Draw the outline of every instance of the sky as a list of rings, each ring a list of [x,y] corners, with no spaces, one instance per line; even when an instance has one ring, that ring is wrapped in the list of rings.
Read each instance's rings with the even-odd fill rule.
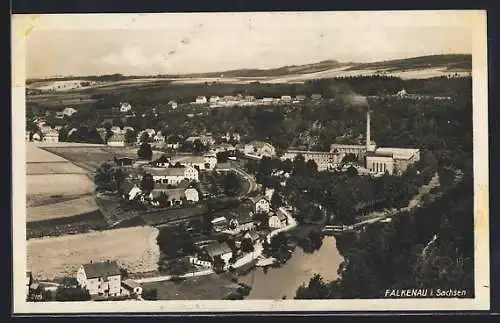
[[[176,74],[210,72],[246,68],[267,68],[312,63],[330,59],[342,62],[369,62],[434,54],[465,53],[470,54],[472,50],[471,28],[457,15],[440,14],[432,16],[424,15],[358,13],[354,14],[308,12],[304,13],[236,13],[129,15],[49,15],[33,19],[31,31],[26,38],[26,78],[75,75],[97,75],[119,73],[127,75]]]

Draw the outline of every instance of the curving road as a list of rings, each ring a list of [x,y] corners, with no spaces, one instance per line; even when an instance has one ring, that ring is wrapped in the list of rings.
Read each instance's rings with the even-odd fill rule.
[[[259,242],[254,245],[254,251],[246,254],[235,262],[231,267],[237,268],[241,267],[257,259],[261,256],[263,251],[263,247],[262,242]],[[269,243],[272,237],[281,232],[287,231],[293,228],[297,225],[296,221],[288,211],[281,207],[280,210],[282,212],[287,216],[288,220],[288,225],[284,227],[274,230],[265,237]],[[134,280],[138,283],[146,283],[153,282],[166,281],[172,279],[173,275],[167,275],[163,276],[159,276],[139,279]],[[179,277],[185,278],[201,276],[213,274],[215,272],[211,269],[205,269],[207,270],[198,271],[184,274]]]
[[[258,185],[256,182],[254,177],[246,172],[242,169],[233,165],[232,166],[231,170],[233,171],[249,183],[248,191],[243,193],[242,196],[247,196],[258,189]]]

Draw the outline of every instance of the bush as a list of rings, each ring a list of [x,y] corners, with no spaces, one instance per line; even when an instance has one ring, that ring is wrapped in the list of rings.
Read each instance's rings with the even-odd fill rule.
[[[146,300],[158,300],[157,289],[145,289],[142,294],[142,298]]]
[[[80,288],[59,287],[56,292],[55,299],[57,301],[87,301],[91,299],[90,295],[87,290]]]

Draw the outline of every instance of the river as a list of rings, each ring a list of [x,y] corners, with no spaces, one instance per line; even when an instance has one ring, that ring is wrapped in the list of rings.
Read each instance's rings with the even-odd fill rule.
[[[321,248],[313,253],[304,253],[301,248],[297,247],[288,262],[281,267],[277,268],[269,268],[266,274],[262,268],[255,268],[247,274],[239,277],[239,281],[246,283],[252,287],[250,293],[246,299],[281,299],[284,295],[288,299],[294,299],[297,288],[304,283],[308,283],[310,278],[316,273],[320,274],[326,281],[337,279],[337,270],[343,259],[336,247],[336,242],[334,237],[325,236]]]

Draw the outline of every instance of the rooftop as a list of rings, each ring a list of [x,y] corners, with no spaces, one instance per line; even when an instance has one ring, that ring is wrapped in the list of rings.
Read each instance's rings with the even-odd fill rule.
[[[218,242],[214,242],[204,247],[205,252],[212,258],[228,253],[232,251],[228,244],[224,242],[222,243]]]
[[[100,262],[85,264],[83,266],[87,279],[95,278],[100,277],[106,277],[111,276],[120,275],[120,269],[116,261],[103,261],[105,262]]]
[[[122,284],[123,284],[128,287],[132,289],[139,287],[141,287],[140,284],[135,281],[131,279],[127,279],[122,282]]]
[[[171,167],[167,168],[159,167],[144,167],[145,172],[149,173],[154,176],[184,176],[185,172],[185,167]]]
[[[376,155],[383,154],[392,154],[394,159],[409,159],[413,156],[419,152],[419,149],[409,148],[400,148],[384,147],[380,147],[375,150]]]

